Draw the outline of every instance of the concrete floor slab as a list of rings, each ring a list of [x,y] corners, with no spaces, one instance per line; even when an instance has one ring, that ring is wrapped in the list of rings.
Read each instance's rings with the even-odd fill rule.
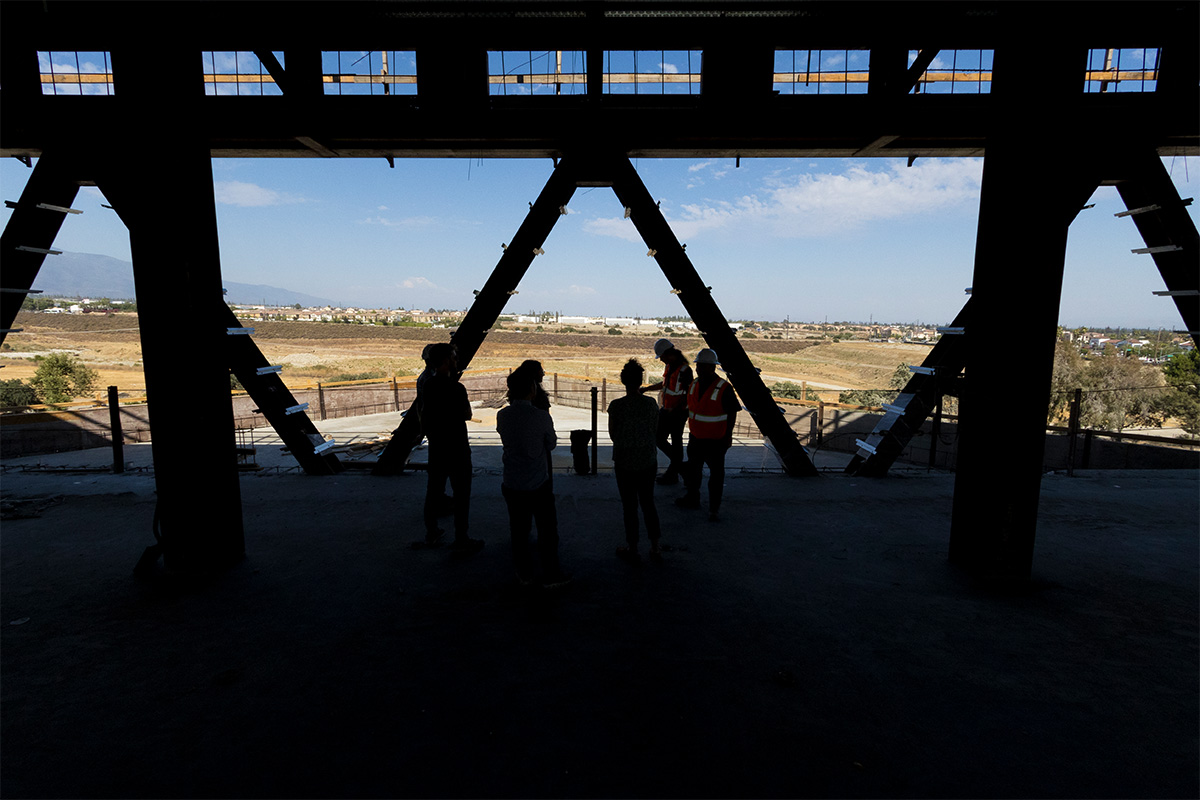
[[[1094,472],[1044,477],[1033,581],[1017,588],[978,584],[946,564],[953,475],[912,471],[881,480],[847,479],[836,470],[806,481],[749,468],[729,473],[722,522],[671,506],[672,492],[658,493],[667,551],[663,563],[630,567],[613,556],[624,535],[613,477],[556,474],[562,561],[576,581],[561,592],[521,590],[512,577],[507,520],[498,480],[479,446],[472,502],[472,533],[487,543],[471,560],[410,545],[420,538],[424,476],[245,474],[241,479],[248,558],[208,583],[187,585],[166,574],[135,581],[131,567],[152,539],[153,475],[6,471],[0,478],[6,514],[0,533],[0,779],[5,797],[695,796],[700,797],[1195,797],[1200,790],[1199,479],[1194,471]]]

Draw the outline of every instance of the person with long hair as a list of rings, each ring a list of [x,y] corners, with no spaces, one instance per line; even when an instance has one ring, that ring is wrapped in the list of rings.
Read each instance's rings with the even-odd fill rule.
[[[685,469],[683,438],[683,431],[688,418],[687,393],[694,378],[687,357],[668,340],[664,338],[656,341],[654,348],[656,357],[664,363],[665,367],[662,380],[640,390],[645,393],[661,390],[661,408],[658,419],[655,445],[669,458],[669,466],[658,479],[658,483],[664,485],[675,485]]]
[[[503,475],[501,489],[508,509],[514,566],[519,584],[528,586],[534,579],[534,564],[529,549],[529,538],[532,527],[536,522],[542,585],[547,588],[557,588],[569,583],[570,579],[561,568],[558,556],[558,533],[555,500],[549,474],[548,454],[557,444],[557,436],[549,412],[533,404],[538,382],[537,371],[519,368],[509,375],[507,381],[509,405],[498,412],[496,425],[503,445]]]

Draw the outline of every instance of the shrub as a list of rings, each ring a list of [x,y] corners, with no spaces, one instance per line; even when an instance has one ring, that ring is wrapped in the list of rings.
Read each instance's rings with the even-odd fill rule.
[[[369,371],[358,373],[340,373],[332,375],[323,382],[327,382],[331,383],[378,379],[386,378],[387,374],[381,371]]]
[[[0,406],[25,406],[37,403],[38,399],[35,391],[32,386],[26,384],[18,379],[0,380]]]
[[[821,398],[811,389],[795,383],[785,381],[783,382],[775,383],[770,389],[772,396],[780,398],[797,399],[817,401]]]
[[[852,405],[878,407],[886,403],[891,403],[895,401],[897,395],[897,391],[868,389],[866,390],[850,390],[839,393],[838,403]]]
[[[85,366],[77,359],[65,353],[54,353],[41,359],[38,368],[30,382],[38,397],[44,403],[65,402],[93,390],[98,379],[96,371]]]

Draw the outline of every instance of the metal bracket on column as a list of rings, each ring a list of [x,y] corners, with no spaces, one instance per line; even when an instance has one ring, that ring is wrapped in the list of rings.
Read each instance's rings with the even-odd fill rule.
[[[67,215],[63,213],[46,213],[46,211],[70,210],[79,188],[77,176],[71,175],[65,161],[55,154],[48,154],[39,159],[18,201],[12,204],[13,211],[0,238],[0,259],[3,263],[5,284],[11,290],[0,295],[0,343],[12,328],[13,322],[47,255],[61,253],[50,249]]]
[[[219,312],[228,335],[226,339],[227,359],[231,371],[257,405],[291,454],[308,475],[323,475],[340,473],[343,467],[337,456],[320,445],[314,446],[315,440],[323,440],[314,422],[304,411],[308,408],[308,403],[298,403],[280,377],[281,367],[270,363],[251,338],[254,329],[241,327],[232,309],[223,303]]]
[[[1200,235],[1185,207],[1191,202],[1181,198],[1160,158],[1151,149],[1117,167],[1124,173],[1115,185],[1128,210],[1115,216],[1129,216],[1135,224],[1146,246],[1131,251],[1136,254],[1151,254],[1166,286],[1166,291],[1154,293],[1172,297],[1188,331],[1196,331],[1200,326],[1200,274],[1196,270],[1196,260],[1200,252]],[[1200,337],[1192,334],[1194,340],[1200,346]]]

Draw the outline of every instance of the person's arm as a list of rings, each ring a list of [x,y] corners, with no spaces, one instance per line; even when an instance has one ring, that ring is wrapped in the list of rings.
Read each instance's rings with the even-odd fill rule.
[[[724,439],[725,445],[725,449],[729,449],[732,445],[733,435],[737,415],[741,407],[740,401],[737,397],[732,385],[730,384],[724,395],[723,401],[723,406],[728,416],[727,423],[727,430]]]
[[[657,383],[640,387],[639,391],[643,394],[661,390],[665,384],[661,380]]]
[[[620,410],[617,400],[610,402],[606,415],[608,432],[610,439],[615,447],[620,447],[621,429],[620,425],[614,425],[614,408],[616,411],[616,416],[619,420]]]
[[[459,404],[463,414],[463,419],[469,421],[473,415],[473,411],[466,388],[460,383],[456,383],[457,389],[459,396]]]
[[[684,366],[681,369],[678,383],[680,390],[686,393],[694,379],[694,376],[690,366]]]
[[[548,412],[543,412],[544,436],[544,446],[547,451],[555,449],[557,442],[557,437],[554,426],[553,420]]]

